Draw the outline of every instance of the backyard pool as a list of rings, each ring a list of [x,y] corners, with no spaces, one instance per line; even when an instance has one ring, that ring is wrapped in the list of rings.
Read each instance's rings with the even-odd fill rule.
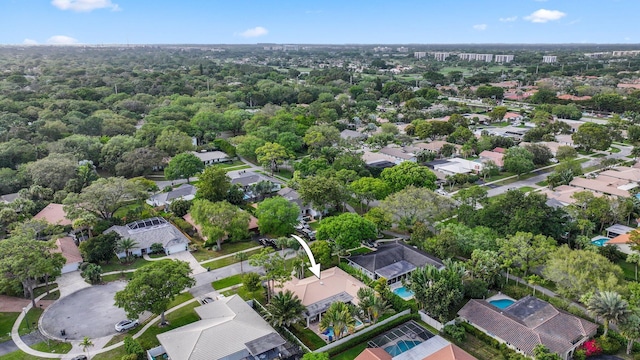
[[[489,303],[498,308],[502,309],[506,308],[514,303],[515,303],[515,301],[510,299],[500,299],[498,300],[493,300],[489,301]]]
[[[414,295],[413,291],[407,289],[403,286],[404,287],[400,287],[393,290],[393,294],[394,293],[399,296],[405,300],[410,300]]]
[[[392,356],[397,356],[422,343],[422,341],[406,340],[401,340],[396,343],[396,344],[389,346],[385,347],[384,350]]]
[[[604,246],[605,243],[610,239],[606,237],[598,237],[591,240],[592,243],[597,246],[600,247]]]
[[[362,321],[359,320],[361,319],[355,318],[355,328],[358,328],[364,325]]]

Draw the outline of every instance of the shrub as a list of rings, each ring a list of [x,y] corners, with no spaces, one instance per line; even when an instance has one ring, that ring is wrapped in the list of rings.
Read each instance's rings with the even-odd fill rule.
[[[138,360],[139,358],[137,354],[129,354],[122,356],[120,360]]]
[[[455,340],[455,341],[462,342],[466,339],[466,331],[464,327],[460,325],[456,324],[457,325],[447,325],[442,329],[443,333],[449,336]]]
[[[145,352],[143,348],[139,342],[131,337],[132,336],[126,336],[124,339],[124,347],[127,354],[133,354],[137,355],[137,359],[141,360],[144,355]]]
[[[483,280],[477,279],[471,279],[471,280],[464,282],[464,291],[465,297],[474,299],[478,299],[483,298],[487,295],[488,291],[487,284]]]
[[[586,360],[587,356],[586,355],[586,350],[582,349],[578,349],[574,352],[573,359],[576,360]]]
[[[150,247],[152,253],[160,253],[164,252],[164,248],[162,244],[160,243],[152,243]]]
[[[249,272],[251,273],[247,273],[242,277],[242,281],[244,286],[247,290],[252,292],[257,290],[260,288],[261,284],[261,280],[260,275],[254,272]]]
[[[597,343],[600,347],[601,348],[603,353],[605,354],[609,354],[610,355],[615,354],[619,351],[622,346],[620,342],[616,339],[613,337],[610,336],[606,337],[601,337],[597,339]]]
[[[586,357],[588,357],[598,355],[602,353],[602,349],[598,343],[595,339],[591,339],[587,341],[578,349],[584,350]]]
[[[624,259],[626,258],[625,254],[620,251],[616,246],[610,244],[598,248],[598,252],[609,260],[613,262]]]

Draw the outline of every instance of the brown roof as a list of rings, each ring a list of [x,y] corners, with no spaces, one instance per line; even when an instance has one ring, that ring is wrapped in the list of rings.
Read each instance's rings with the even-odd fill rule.
[[[78,263],[83,261],[83,259],[77,245],[71,237],[64,237],[56,240],[57,249],[53,251],[57,253],[61,253],[66,260],[66,264]]]
[[[45,219],[48,223],[56,225],[62,225],[64,226],[72,224],[72,221],[67,218],[62,204],[51,203],[33,217],[36,219]]]
[[[613,244],[625,244],[629,243],[630,237],[630,233],[626,233],[628,234],[623,234],[615,237],[606,242],[606,245]]]
[[[476,358],[464,351],[464,350],[453,344],[449,344],[449,345],[424,358],[423,360],[476,360]]]
[[[294,277],[293,279],[284,283],[282,287],[282,291],[290,290],[300,299],[303,305],[308,306],[344,292],[353,297],[352,302],[357,304],[357,291],[361,288],[367,287],[364,283],[337,267],[321,271],[321,280],[314,276],[311,276],[304,279],[298,279]]]
[[[387,353],[387,352],[380,348],[367,348],[359,354],[355,359],[356,360],[390,360],[392,359],[391,355]]]
[[[493,161],[496,165],[500,167],[504,166],[504,154],[498,151],[492,151],[484,150],[479,154],[479,158],[482,160],[484,159]],[[500,149],[502,148],[496,148],[497,149],[495,150]]]
[[[630,195],[629,191],[619,188],[630,183],[628,181],[619,179],[604,175],[600,175],[594,179],[578,178],[574,178],[569,185],[607,194],[623,197],[629,197]]]
[[[581,318],[560,311],[548,303],[528,295],[505,309],[500,309],[482,300],[470,300],[457,314],[476,326],[531,356],[536,345],[543,344],[551,351],[562,355],[574,347],[577,342],[586,337],[592,336],[597,331],[597,325]]]

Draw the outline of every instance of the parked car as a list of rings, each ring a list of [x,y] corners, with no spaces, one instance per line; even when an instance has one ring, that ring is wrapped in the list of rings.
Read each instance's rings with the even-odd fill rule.
[[[305,229],[307,228],[299,230],[299,231],[302,236],[310,240],[315,240],[316,238],[316,232],[311,230],[312,229]]]
[[[214,301],[214,299],[210,297],[205,297],[201,299],[200,298],[200,302],[203,306],[204,305],[206,304]]]
[[[118,322],[115,326],[115,330],[119,332],[121,332],[129,330],[139,325],[138,319],[134,320],[128,319],[129,320],[125,320]]]
[[[79,355],[75,357],[70,360],[87,360],[87,356],[85,355]]]

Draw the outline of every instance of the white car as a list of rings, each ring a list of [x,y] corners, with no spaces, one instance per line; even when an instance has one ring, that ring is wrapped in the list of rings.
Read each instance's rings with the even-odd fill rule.
[[[135,327],[139,325],[139,324],[138,320],[125,320],[118,322],[115,326],[115,330],[119,332],[121,332],[126,331]]]

